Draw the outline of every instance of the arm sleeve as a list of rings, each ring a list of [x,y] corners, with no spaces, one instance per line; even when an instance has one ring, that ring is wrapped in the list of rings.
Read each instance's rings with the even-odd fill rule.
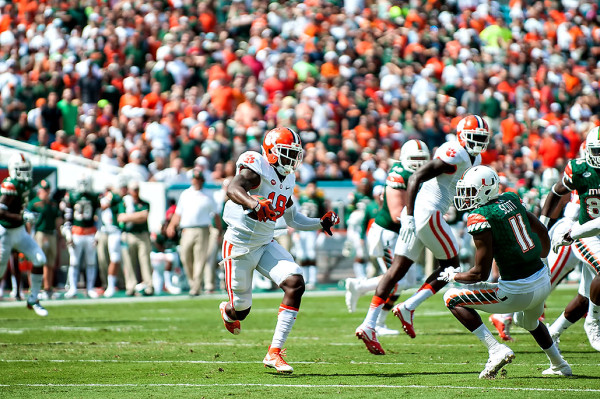
[[[322,226],[319,218],[310,218],[299,212],[295,204],[289,208],[285,211],[283,216],[288,226],[301,231],[313,231],[322,228]]]
[[[570,235],[574,240],[587,237],[595,236],[600,234],[600,217],[589,221],[583,224],[575,223],[572,226]]]

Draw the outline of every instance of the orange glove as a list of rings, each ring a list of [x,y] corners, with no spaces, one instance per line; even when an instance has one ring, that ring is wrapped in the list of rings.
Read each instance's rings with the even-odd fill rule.
[[[269,220],[276,221],[276,213],[272,207],[272,200],[268,199],[261,196],[252,196],[257,200],[257,204],[254,208],[258,221],[265,222]]]
[[[331,211],[329,211],[324,215],[322,216],[321,220],[321,224],[325,233],[329,234],[331,236],[333,235],[331,229],[332,226],[339,224],[340,221],[338,216],[335,212]]]

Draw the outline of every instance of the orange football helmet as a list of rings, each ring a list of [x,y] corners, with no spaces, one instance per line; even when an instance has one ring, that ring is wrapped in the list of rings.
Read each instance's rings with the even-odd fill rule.
[[[481,117],[477,115],[469,115],[462,119],[457,126],[457,137],[460,143],[467,151],[471,156],[476,156],[485,151],[489,142],[491,135],[487,122]]]
[[[300,164],[303,158],[303,151],[300,136],[290,128],[284,127],[278,127],[268,132],[264,137],[262,147],[264,156],[271,165],[276,169],[278,173],[285,176],[295,171]]]

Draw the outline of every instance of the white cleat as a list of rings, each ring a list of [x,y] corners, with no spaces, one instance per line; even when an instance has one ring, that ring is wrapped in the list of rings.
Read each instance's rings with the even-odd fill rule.
[[[480,379],[491,379],[495,378],[498,372],[507,364],[511,363],[515,357],[514,353],[510,348],[505,345],[500,344],[498,349],[490,353],[489,358],[484,369],[479,376]]]
[[[88,290],[87,293],[88,297],[92,299],[96,299],[100,297],[100,296],[96,291],[92,289],[93,290]]]
[[[359,282],[359,279],[353,278],[347,278],[345,281],[346,292],[345,295],[345,302],[349,313],[353,313],[356,311],[358,299],[360,298],[360,294],[357,289],[357,286]]]
[[[165,290],[170,294],[174,295],[178,295],[181,294],[181,288],[173,286],[165,286]]]
[[[599,321],[588,316],[585,320],[584,325],[584,329],[588,337],[590,344],[595,350],[600,351],[600,328]]]
[[[541,375],[547,375],[568,376],[573,376],[572,371],[570,366],[563,358],[563,363],[560,364],[555,366],[553,365],[549,368],[543,371]]]
[[[77,297],[77,291],[76,289],[74,290],[68,290],[64,295],[64,299],[71,299]]]
[[[380,336],[388,336],[399,335],[399,330],[396,330],[388,328],[387,325],[383,324],[385,325],[376,325],[375,330],[377,335]]]
[[[40,305],[39,301],[31,302],[27,299],[27,307],[35,312],[38,316],[45,317],[48,315],[48,311],[41,305]]]
[[[106,298],[110,298],[114,296],[115,292],[114,288],[110,287],[108,287],[105,291],[103,295]]]
[[[272,349],[269,347],[268,353],[266,355],[263,361],[264,367],[275,368],[277,372],[287,374],[293,373],[293,368],[282,358],[287,355],[285,353],[285,349],[274,348]]]

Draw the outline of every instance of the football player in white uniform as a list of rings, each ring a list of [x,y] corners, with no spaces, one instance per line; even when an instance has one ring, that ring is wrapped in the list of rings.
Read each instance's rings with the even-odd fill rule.
[[[225,206],[223,219],[228,225],[222,248],[226,284],[229,301],[220,303],[220,310],[226,329],[233,334],[240,334],[240,321],[245,319],[250,312],[252,301],[251,283],[254,270],[269,278],[285,292],[280,306],[274,335],[268,351],[263,361],[265,365],[283,373],[292,373],[293,369],[282,357],[282,348],[294,324],[305,288],[301,267],[295,263],[291,255],[273,239],[277,219],[283,217],[288,226],[301,231],[322,229],[331,235],[331,227],[340,222],[335,212],[328,212],[321,218],[309,218],[299,212],[292,199],[295,182],[294,172],[302,161],[303,152],[299,135],[289,128],[279,127],[270,131],[265,135],[262,146],[263,154],[251,151],[242,154],[236,164],[237,172],[226,190],[229,200]]]
[[[430,160],[430,152],[425,143],[419,140],[409,140],[401,148],[400,162],[394,163],[386,179],[383,197],[383,203],[367,234],[367,244],[369,256],[373,262],[377,263],[382,273],[386,272],[392,262],[393,250],[397,240],[400,227],[399,218],[406,202],[406,190],[409,178],[418,168]],[[416,284],[416,269],[412,268],[396,285],[393,292],[389,297],[378,318],[375,328],[378,335],[396,335],[399,331],[390,329],[386,325],[386,317],[399,296],[401,291],[410,288]],[[346,302],[349,312],[354,312],[359,297],[370,291],[375,290],[383,275],[366,279],[346,278]]]
[[[457,241],[450,227],[443,218],[453,201],[457,182],[468,168],[479,165],[481,161],[480,153],[486,149],[490,138],[490,131],[486,122],[480,116],[470,115],[460,121],[457,127],[457,141],[447,142],[438,148],[434,155],[434,159],[421,167],[409,179],[407,190],[407,202],[400,219],[401,226],[394,252],[394,258],[390,269],[385,273],[376,290],[364,321],[356,330],[355,335],[363,341],[370,352],[377,355],[386,354],[377,339],[375,328],[376,321],[395,284],[404,277],[423,249],[427,247],[438,260],[440,265],[427,279],[417,292],[405,302],[397,305],[392,310],[393,314],[400,318],[404,331],[412,338],[416,337],[413,325],[413,313],[417,306],[433,295],[447,283],[436,279],[446,267],[460,267]]]

